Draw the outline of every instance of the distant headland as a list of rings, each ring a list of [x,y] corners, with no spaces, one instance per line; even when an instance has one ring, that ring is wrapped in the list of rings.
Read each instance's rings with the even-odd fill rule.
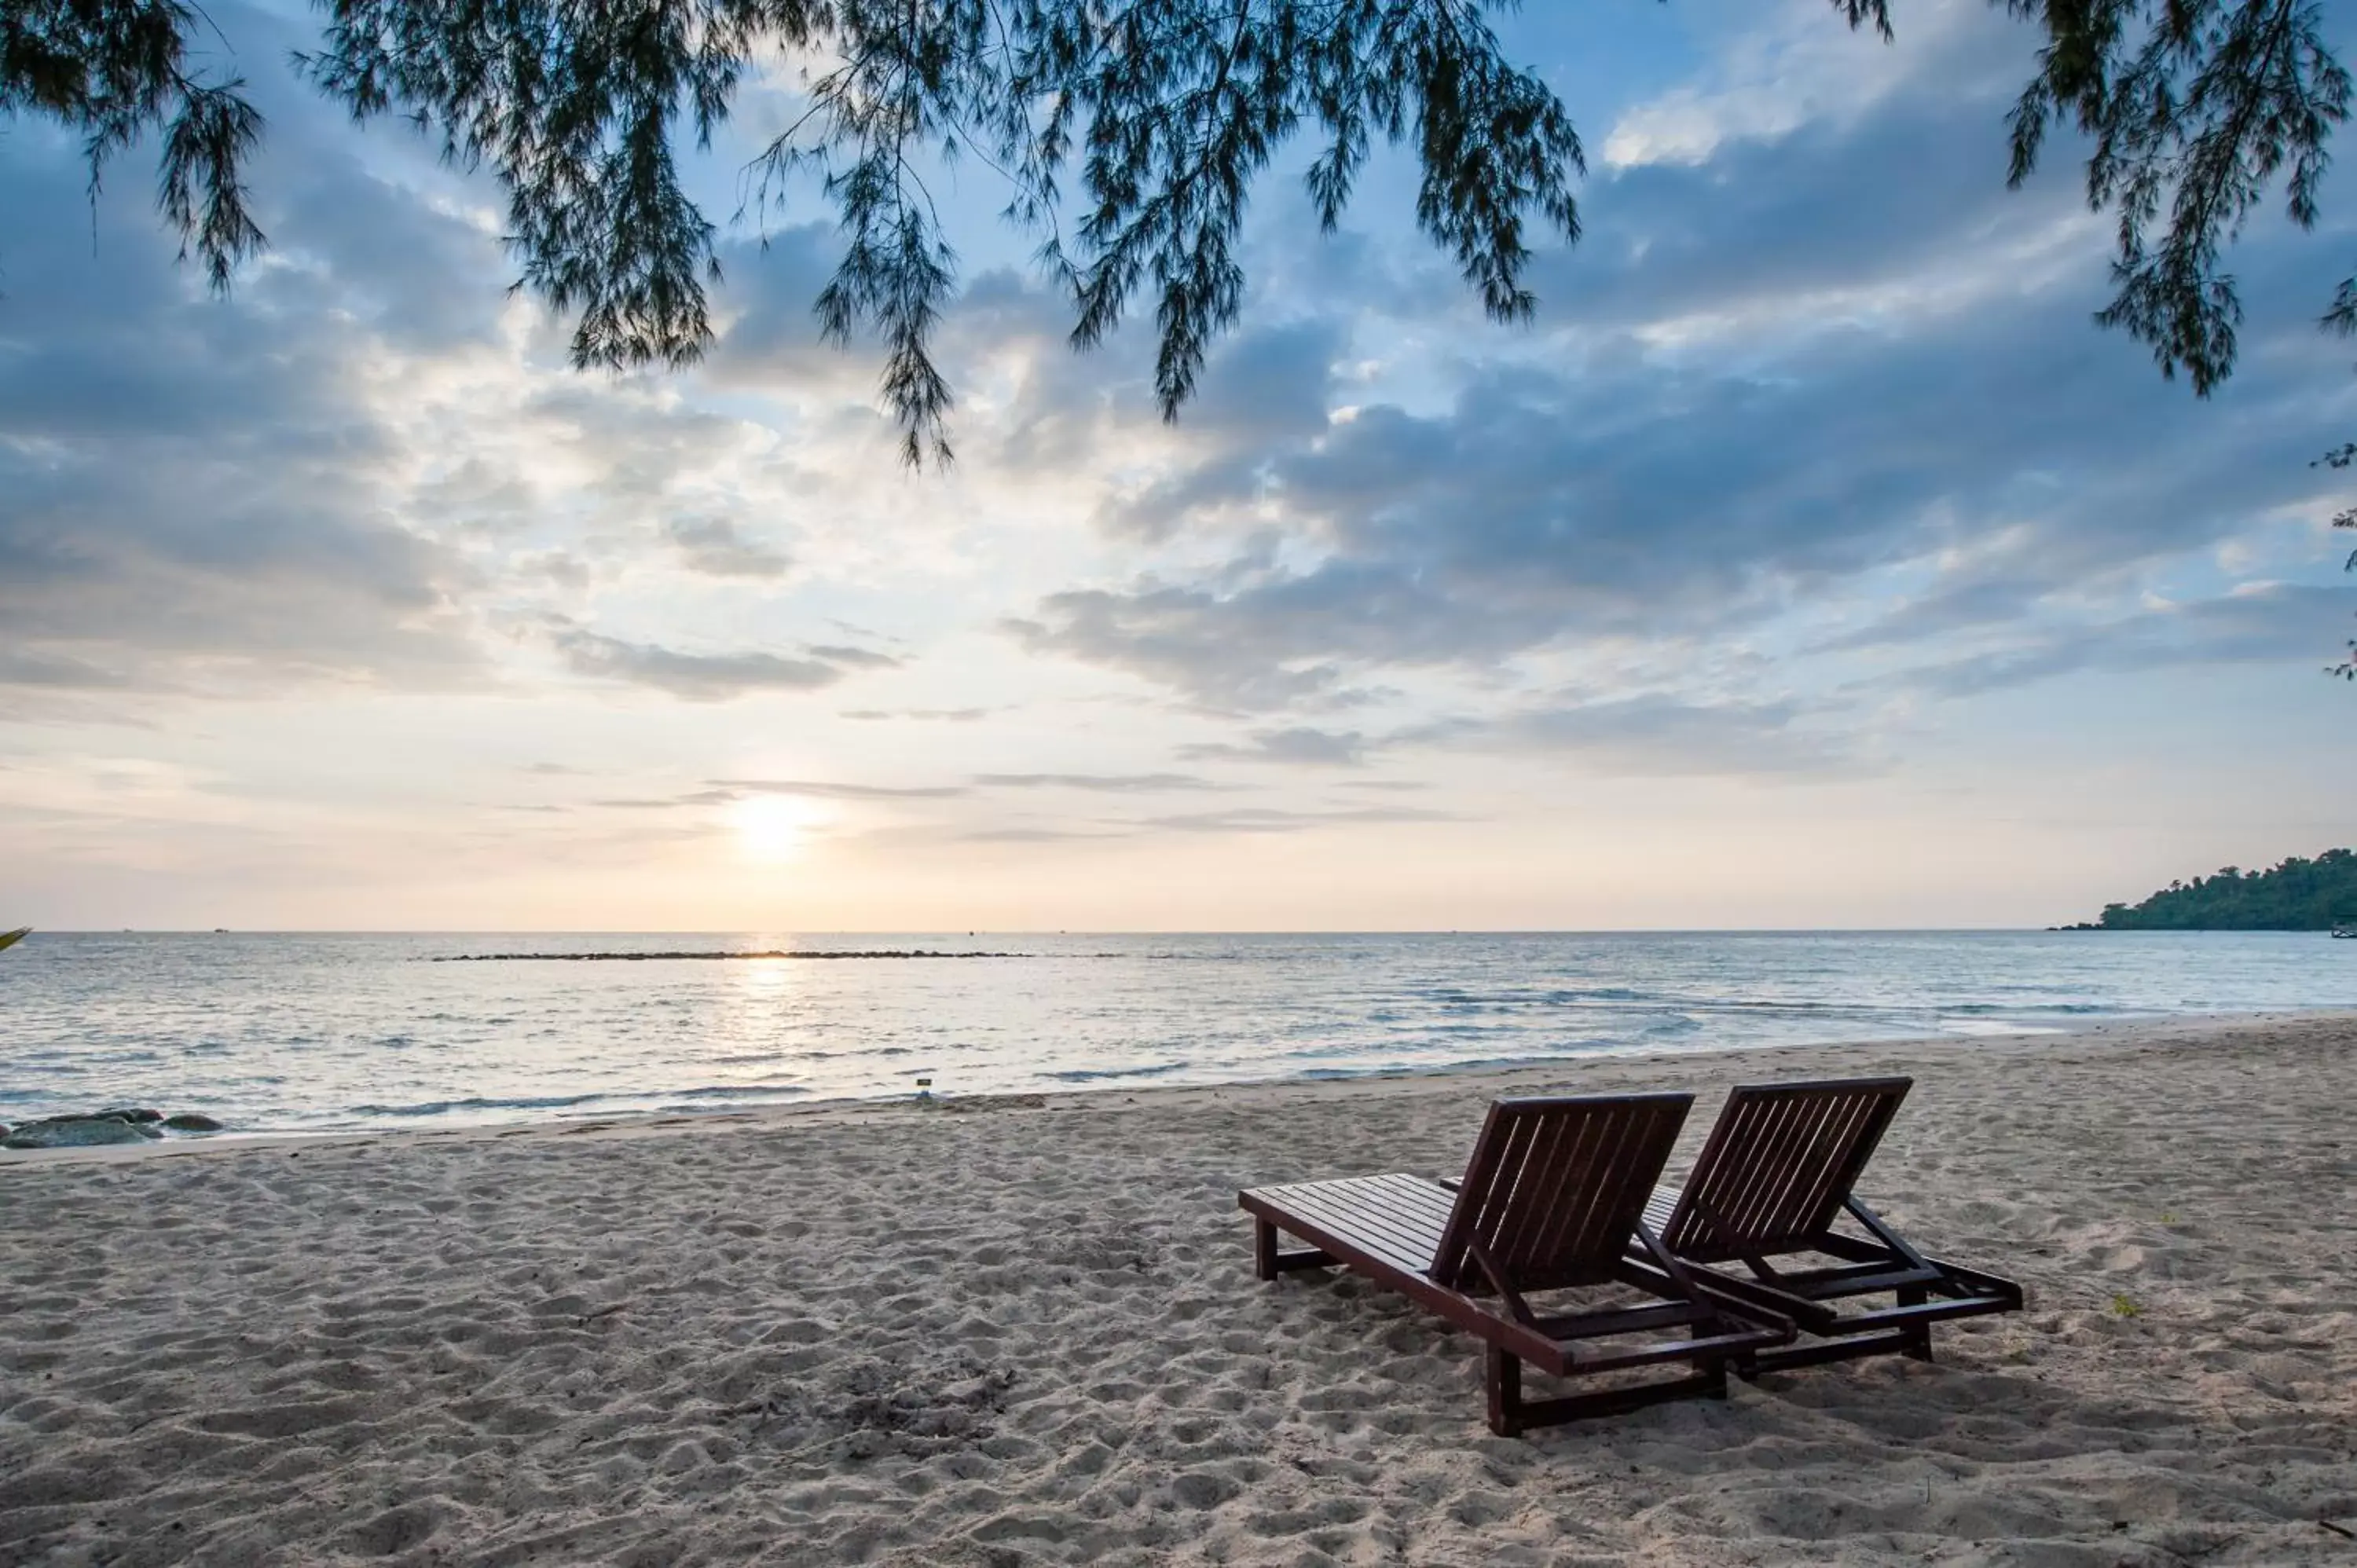
[[[2357,851],[2335,847],[2313,859],[2291,856],[2271,869],[2244,872],[2232,865],[2189,882],[2175,881],[2136,904],[2112,903],[2104,907],[2098,920],[2055,928],[2065,930],[2130,929],[2213,930],[2321,930],[2357,926]]]

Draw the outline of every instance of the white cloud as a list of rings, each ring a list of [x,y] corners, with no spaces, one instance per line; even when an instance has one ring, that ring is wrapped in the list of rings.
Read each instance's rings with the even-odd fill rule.
[[[1749,0],[1738,9],[1720,7],[1723,17],[1738,17],[1701,80],[1678,85],[1620,113],[1603,139],[1601,164],[1609,171],[1652,165],[1700,166],[1729,141],[1778,138],[1811,124],[1847,124],[1867,114],[1891,93],[1918,87],[1927,73],[1939,71],[1941,91],[1953,93],[1986,70],[1991,49],[2019,42],[2020,29],[1975,0],[1927,0],[1894,7],[1898,41],[1888,46],[1870,29],[1846,32],[1822,0]]]

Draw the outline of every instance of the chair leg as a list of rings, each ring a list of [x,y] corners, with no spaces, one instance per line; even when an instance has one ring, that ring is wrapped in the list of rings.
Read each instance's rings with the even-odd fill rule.
[[[1262,1281],[1272,1281],[1287,1272],[1333,1266],[1340,1261],[1322,1250],[1297,1248],[1288,1251],[1280,1247],[1281,1231],[1272,1223],[1254,1216],[1254,1259],[1256,1274]]]
[[[1933,1360],[1931,1336],[1931,1326],[1928,1322],[1915,1325],[1908,1331],[1903,1355],[1928,1364]],[[1900,1289],[1895,1294],[1898,1304],[1902,1306],[1923,1305],[1929,1299],[1929,1292],[1921,1286]]]
[[[1486,1375],[1489,1424],[1499,1436],[1512,1437],[1523,1434],[1520,1358],[1492,1345],[1486,1351]]]
[[[1727,1357],[1714,1356],[1697,1362],[1695,1371],[1682,1378],[1527,1400],[1522,1386],[1523,1363],[1517,1356],[1491,1346],[1485,1352],[1490,1428],[1500,1436],[1519,1437],[1536,1429],[1577,1420],[1624,1413],[1659,1403],[1693,1397],[1728,1398]]]

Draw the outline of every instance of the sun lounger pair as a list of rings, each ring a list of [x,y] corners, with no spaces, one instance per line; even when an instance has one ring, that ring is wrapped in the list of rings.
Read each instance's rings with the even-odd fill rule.
[[[1490,1426],[1501,1434],[1695,1394],[1725,1395],[1729,1368],[1741,1375],[1892,1351],[1929,1360],[1933,1323],[2020,1308],[2020,1287],[1999,1277],[1923,1256],[1857,1199],[1852,1188],[1910,1085],[1906,1078],[1742,1087],[1734,1090],[1683,1186],[1658,1182],[1695,1098],[1687,1093],[1505,1100],[1493,1103],[1461,1179],[1451,1183],[1397,1174],[1246,1189],[1238,1203],[1254,1217],[1257,1273],[1265,1281],[1293,1270],[1340,1265],[1398,1291],[1485,1342]],[[1683,1363],[1686,1372],[1545,1399],[1522,1397],[1523,1363],[1564,1379]],[[1543,1315],[1529,1299],[1544,1292],[1617,1286],[1642,1302]],[[1827,1261],[1803,1269],[1779,1265],[1808,1253]],[[1281,1248],[1280,1232],[1308,1243],[1308,1251]],[[1854,1306],[1872,1295],[1889,1295],[1890,1305]]]

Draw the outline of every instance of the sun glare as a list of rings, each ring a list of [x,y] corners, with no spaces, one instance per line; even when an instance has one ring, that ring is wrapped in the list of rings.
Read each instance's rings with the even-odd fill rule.
[[[810,803],[789,798],[768,796],[743,800],[733,804],[730,814],[741,851],[750,859],[776,864],[798,858],[805,847],[808,835],[821,822],[820,812]]]

